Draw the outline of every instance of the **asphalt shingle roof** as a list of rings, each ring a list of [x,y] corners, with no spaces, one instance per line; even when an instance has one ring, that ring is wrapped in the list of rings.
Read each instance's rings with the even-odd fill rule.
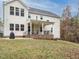
[[[52,17],[61,18],[59,16],[51,12],[47,11],[34,8],[30,7],[29,9],[29,13],[37,14],[40,15]]]

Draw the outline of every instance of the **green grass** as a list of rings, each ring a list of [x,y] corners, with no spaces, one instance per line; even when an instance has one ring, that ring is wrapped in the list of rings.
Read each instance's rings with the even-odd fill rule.
[[[61,41],[46,40],[0,40],[0,59],[79,59],[79,44],[69,42],[63,41],[59,40]]]

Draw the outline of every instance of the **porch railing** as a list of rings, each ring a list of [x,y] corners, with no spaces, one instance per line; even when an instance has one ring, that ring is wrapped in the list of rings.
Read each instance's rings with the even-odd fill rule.
[[[31,34],[33,35],[26,35],[25,37],[29,38],[38,39],[49,39],[49,40],[53,39],[53,35],[35,35]]]

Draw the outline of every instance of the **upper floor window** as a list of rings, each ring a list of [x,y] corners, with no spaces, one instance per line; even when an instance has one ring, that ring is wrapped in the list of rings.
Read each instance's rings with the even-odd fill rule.
[[[25,25],[21,24],[21,31],[24,31],[24,26]]]
[[[12,6],[10,6],[10,15],[14,15],[14,7]]]
[[[40,19],[42,20],[43,18],[41,15]]]
[[[24,9],[21,9],[21,16],[24,16]]]
[[[14,24],[10,24],[10,30],[13,31],[14,29]]]
[[[16,16],[19,16],[19,8],[16,7]]]
[[[49,22],[49,20],[46,21]]]
[[[38,16],[36,16],[36,21],[38,18]]]
[[[15,24],[15,30],[18,31],[19,31],[19,24]]]
[[[30,14],[29,16],[28,14],[28,18],[31,18]]]

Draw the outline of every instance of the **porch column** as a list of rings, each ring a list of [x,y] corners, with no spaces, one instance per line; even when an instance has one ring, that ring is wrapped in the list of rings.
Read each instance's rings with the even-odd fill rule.
[[[44,23],[42,23],[42,35],[44,35]]]
[[[32,21],[30,24],[30,36],[32,33]]]

